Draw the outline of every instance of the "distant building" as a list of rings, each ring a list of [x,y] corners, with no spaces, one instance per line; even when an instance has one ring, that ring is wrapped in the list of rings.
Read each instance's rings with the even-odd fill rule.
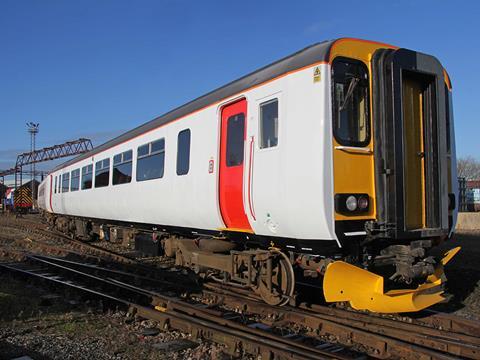
[[[480,180],[467,180],[466,183],[466,188],[469,189],[480,189]]]
[[[480,180],[469,180],[467,181],[466,182],[466,195],[465,193],[467,206],[468,211],[480,211]]]

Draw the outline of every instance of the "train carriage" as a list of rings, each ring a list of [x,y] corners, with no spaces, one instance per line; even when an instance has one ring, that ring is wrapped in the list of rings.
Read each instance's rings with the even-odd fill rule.
[[[355,308],[382,312],[417,311],[443,300],[443,267],[459,249],[453,249],[442,260],[429,255],[431,249],[451,236],[455,227],[457,191],[453,118],[450,79],[439,61],[432,56],[377,42],[345,38],[313,45],[226,85],[151,121],[57,167],[42,184],[39,204],[58,228],[88,237],[98,224],[103,229],[133,229],[138,236],[160,239],[166,255],[175,257],[177,265],[186,266],[217,280],[252,288],[270,304],[283,304],[293,300],[298,280],[322,288],[326,301],[347,301]]]
[[[20,186],[13,191],[12,196],[13,200],[12,202],[14,211],[20,213],[26,213],[32,210],[34,206],[34,200],[39,184],[38,180],[34,180],[34,196],[32,196],[32,180]]]

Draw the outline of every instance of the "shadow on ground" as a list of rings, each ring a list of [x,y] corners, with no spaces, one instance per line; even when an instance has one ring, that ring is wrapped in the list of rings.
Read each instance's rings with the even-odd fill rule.
[[[480,317],[480,231],[463,231],[456,234],[453,239],[446,242],[436,249],[435,253],[439,255],[458,245],[462,248],[458,254],[445,266],[445,273],[448,279],[447,286],[447,292],[453,296],[448,303],[438,305],[434,308],[440,311],[453,312],[459,310],[470,313],[476,317]]]
[[[43,355],[39,353],[20,346],[14,345],[5,341],[0,340],[0,360],[9,360],[23,356],[28,356],[36,360],[50,360],[51,358]]]

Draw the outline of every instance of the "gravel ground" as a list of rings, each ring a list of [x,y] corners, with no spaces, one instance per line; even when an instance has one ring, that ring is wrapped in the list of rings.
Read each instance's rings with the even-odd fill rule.
[[[134,317],[121,310],[104,311],[104,305],[98,300],[72,299],[72,295],[51,293],[46,289],[20,281],[5,274],[0,274],[0,360],[14,358],[27,355],[35,359],[189,359],[225,359],[229,358],[218,345],[191,339],[189,335],[176,331],[160,331],[155,322]]]

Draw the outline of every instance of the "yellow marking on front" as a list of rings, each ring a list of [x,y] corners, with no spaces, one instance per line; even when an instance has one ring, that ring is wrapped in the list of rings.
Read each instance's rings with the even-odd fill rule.
[[[355,59],[363,62],[368,67],[370,86],[370,135],[371,140],[367,147],[371,153],[365,153],[349,152],[336,149],[334,148],[340,145],[334,138],[333,143],[334,179],[334,193],[365,193],[369,195],[370,205],[368,213],[357,215],[343,215],[335,212],[335,220],[352,220],[375,219],[376,215],[376,206],[374,170],[374,153],[373,128],[374,118],[372,100],[372,79],[371,58],[376,50],[382,48],[388,48],[391,46],[384,44],[380,44],[351,39],[344,39],[335,43],[331,50],[330,57],[330,63],[336,57],[343,57]]]
[[[166,312],[167,310],[167,308],[160,306],[156,305],[158,306],[155,306],[155,310],[162,312]]]

